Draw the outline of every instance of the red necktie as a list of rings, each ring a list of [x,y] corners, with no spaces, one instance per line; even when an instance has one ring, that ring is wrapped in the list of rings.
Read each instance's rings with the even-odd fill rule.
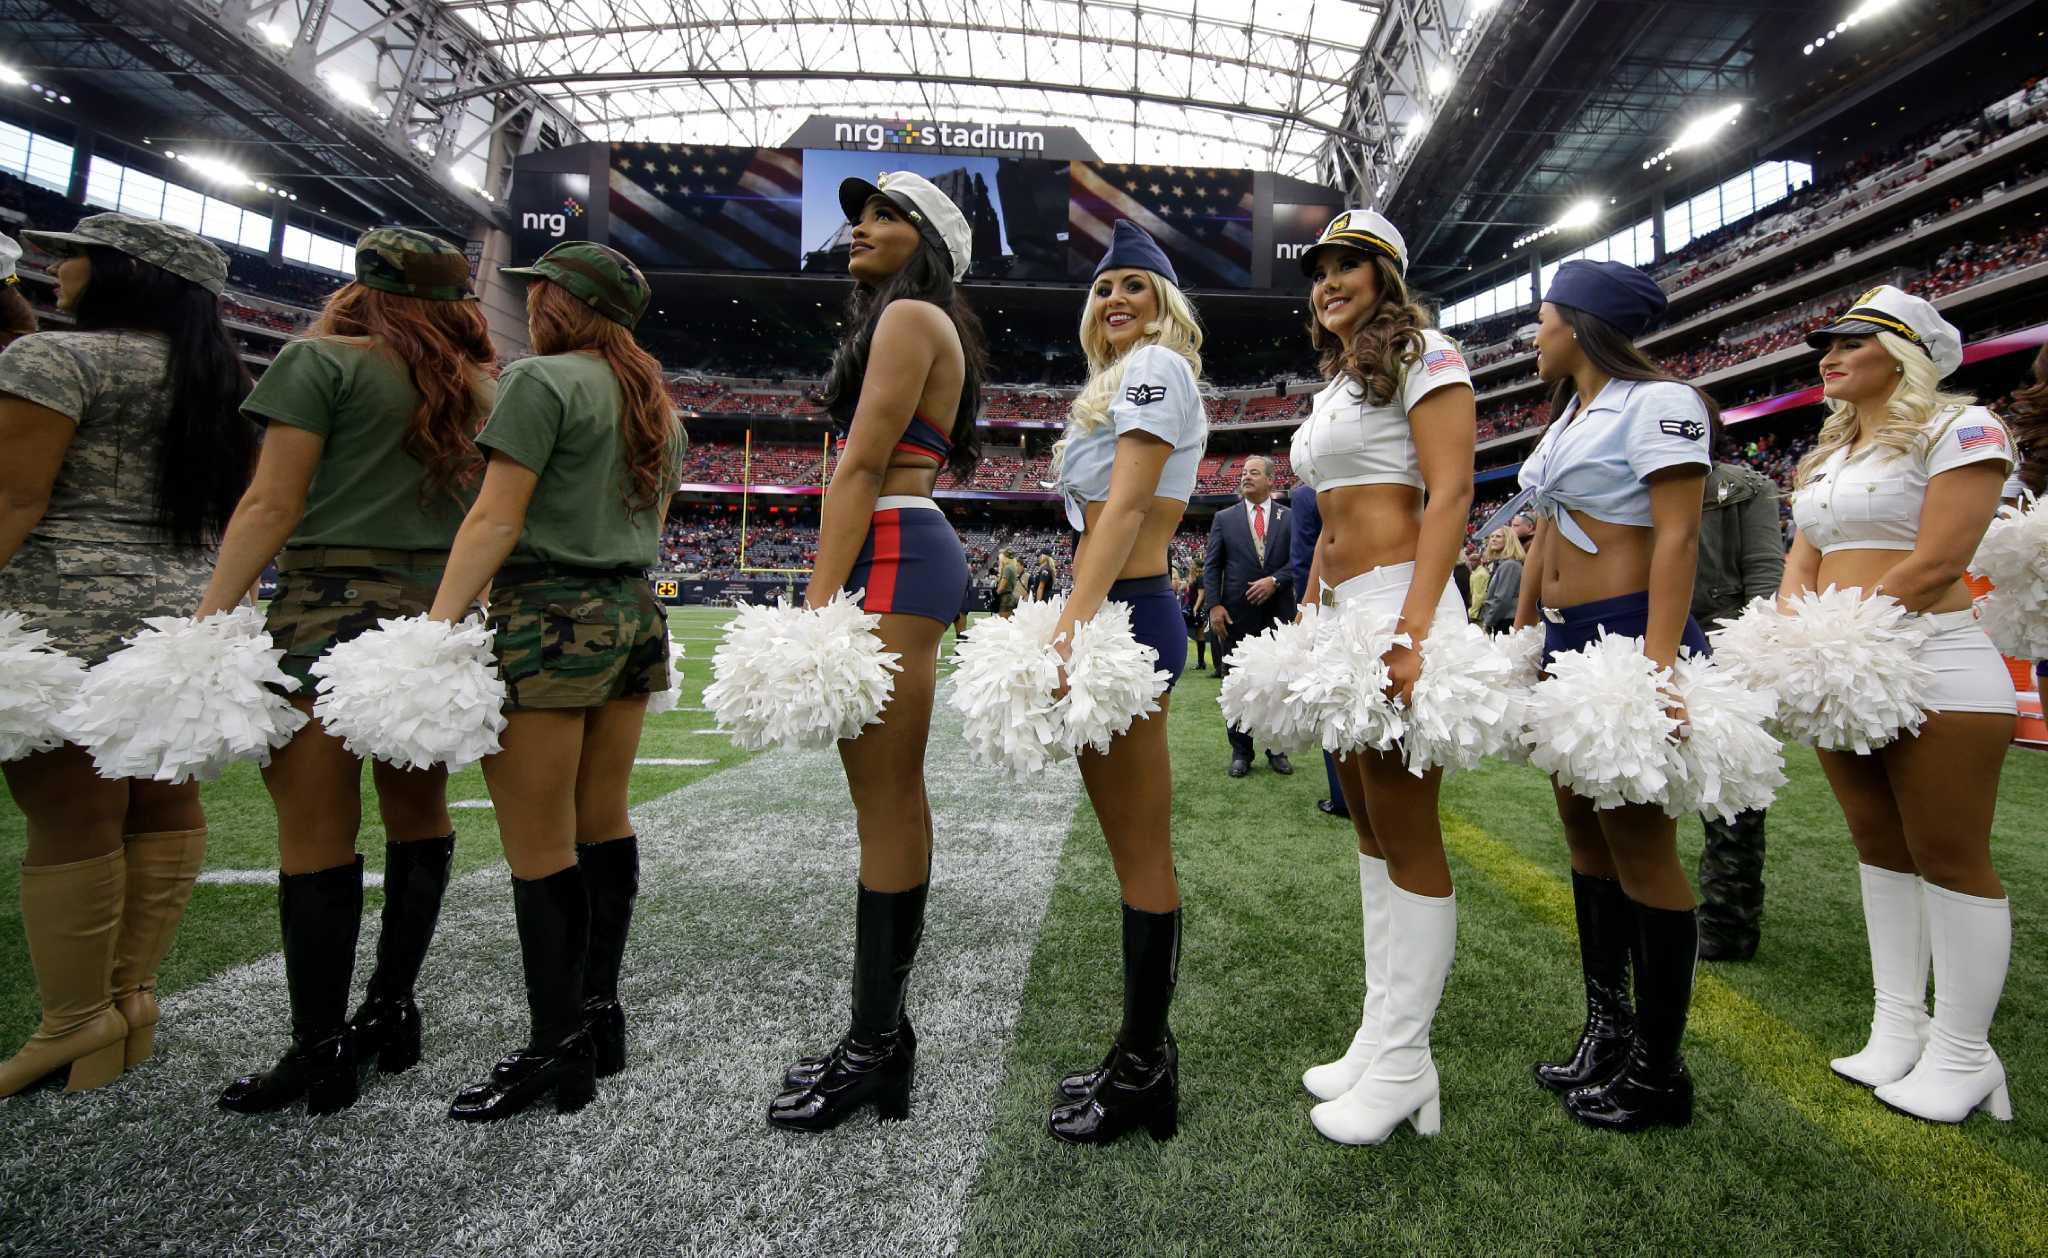
[[[1255,537],[1262,545],[1266,535],[1263,505],[1253,507],[1253,529]]]

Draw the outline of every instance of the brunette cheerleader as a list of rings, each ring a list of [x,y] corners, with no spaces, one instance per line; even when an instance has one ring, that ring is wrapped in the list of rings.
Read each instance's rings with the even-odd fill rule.
[[[1968,396],[1941,391],[1940,381],[1962,364],[1960,335],[1927,301],[1881,285],[1807,340],[1825,353],[1819,368],[1829,411],[1816,444],[1799,466],[1793,505],[1796,531],[1780,593],[1787,596],[1832,586],[1888,596],[1920,616],[1930,632],[1917,657],[1933,674],[1923,726],[1870,753],[1817,751],[1856,845],[1875,992],[1871,1037],[1861,1051],[1830,1063],[1838,1075],[1871,1087],[1882,1103],[1924,1119],[1959,1123],[1976,1109],[2010,1121],[2012,1108],[2003,1065],[1987,1041],[2012,951],[2010,906],[1991,859],[1990,837],[2000,772],[2014,729],[2017,699],[2004,663],[1977,621],[1962,575],[1999,506],[2001,485],[2013,466],[2013,444],[2001,421]],[[1925,1009],[1930,956],[1936,993],[1933,1017]]]
[[[1625,263],[1573,261],[1561,265],[1543,299],[1535,341],[1539,378],[1552,385],[1553,421],[1520,473],[1542,520],[1526,565],[1515,624],[1544,626],[1543,661],[1594,642],[1602,633],[1643,639],[1645,654],[1660,667],[1672,667],[1682,645],[1705,654],[1706,638],[1689,613],[1711,430],[1718,411],[1704,394],[1656,367],[1632,343],[1662,312],[1668,299],[1653,279]],[[1538,1083],[1561,1094],[1566,1112],[1587,1125],[1624,1131],[1689,1122],[1694,1090],[1681,1052],[1698,947],[1692,886],[1677,855],[1675,822],[1655,803],[1602,808],[1559,786],[1555,797],[1568,844],[1588,1008],[1583,1034],[1568,1060],[1535,1066]],[[1684,708],[1673,699],[1670,710],[1683,734]],[[1633,1008],[1629,996],[1629,959],[1636,957]]]
[[[1460,350],[1410,298],[1403,279],[1407,259],[1401,234],[1384,217],[1356,208],[1334,218],[1302,261],[1310,285],[1311,337],[1329,381],[1293,439],[1291,464],[1304,483],[1314,487],[1322,525],[1310,571],[1309,587],[1332,603],[1399,612],[1398,630],[1413,641],[1388,652],[1389,694],[1407,704],[1423,667],[1422,648],[1434,625],[1462,626],[1465,609],[1449,579],[1462,547],[1471,498],[1475,420],[1474,391]],[[1343,1144],[1381,1144],[1404,1119],[1425,1136],[1440,1128],[1438,1076],[1427,1040],[1455,950],[1456,905],[1437,812],[1442,769],[1413,775],[1398,748],[1341,757],[1338,778],[1357,836],[1365,963],[1363,1020],[1343,1056],[1304,1072],[1303,1085],[1322,1101],[1310,1115],[1320,1133]]]
[[[821,607],[842,590],[858,592],[864,611],[880,616],[876,633],[901,664],[879,722],[838,744],[856,812],[860,846],[851,1026],[831,1049],[791,1064],[766,1116],[775,1127],[809,1131],[829,1130],[871,1101],[883,1120],[907,1117],[917,1046],[903,998],[923,930],[933,839],[923,771],[941,638],[958,613],[969,575],[962,545],[931,496],[942,467],[968,477],[979,455],[973,428],[984,360],[980,326],[956,286],[970,263],[972,233],[963,212],[932,183],[911,172],[890,172],[871,183],[851,178],[840,186],[840,204],[853,228],[849,268],[856,285],[826,391],[827,407],[843,435],[839,457],[823,502],[818,552],[805,600]]]

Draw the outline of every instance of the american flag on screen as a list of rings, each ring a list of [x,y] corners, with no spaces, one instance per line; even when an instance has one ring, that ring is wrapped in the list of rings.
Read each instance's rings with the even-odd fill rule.
[[[2002,428],[1988,425],[1961,426],[1954,430],[1958,439],[1960,449],[1965,451],[1982,447],[2001,449],[2006,448],[2006,438]]]
[[[610,200],[612,242],[645,269],[692,268],[796,271],[802,213],[802,151],[619,142],[611,147]]]
[[[1153,235],[1174,264],[1184,286],[1248,288],[1252,282],[1252,175],[1250,171],[1074,162],[1072,168],[1070,259],[1074,273],[1085,279],[1109,247],[1116,219],[1129,218]]]

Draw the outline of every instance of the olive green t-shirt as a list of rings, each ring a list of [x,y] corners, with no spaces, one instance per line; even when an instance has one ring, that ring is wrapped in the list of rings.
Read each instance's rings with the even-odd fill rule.
[[[478,443],[537,473],[538,480],[513,559],[595,568],[648,567],[657,562],[661,526],[660,504],[631,513],[625,502],[625,451],[620,429],[622,405],[620,388],[608,364],[597,355],[573,352],[522,359],[503,371],[495,407]],[[685,442],[672,414],[663,495],[675,485]]]
[[[421,400],[405,363],[367,338],[326,338],[291,342],[280,352],[243,405],[246,415],[320,435],[324,443],[302,521],[287,542],[287,547],[356,547],[402,550],[448,550],[475,494],[475,487],[423,497],[424,468],[404,447],[404,439]],[[481,424],[493,394],[487,378],[477,394]]]

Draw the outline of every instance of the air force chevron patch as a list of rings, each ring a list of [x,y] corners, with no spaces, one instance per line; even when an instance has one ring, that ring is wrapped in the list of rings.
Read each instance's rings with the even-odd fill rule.
[[[1128,387],[1125,392],[1126,400],[1135,406],[1144,406],[1165,399],[1167,391],[1164,386],[1156,385],[1135,384]]]

